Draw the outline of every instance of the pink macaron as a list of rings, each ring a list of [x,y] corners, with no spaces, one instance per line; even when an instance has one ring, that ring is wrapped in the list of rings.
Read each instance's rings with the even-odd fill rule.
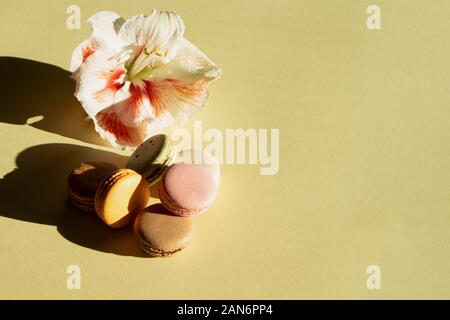
[[[197,164],[179,163],[169,167],[163,176],[158,189],[161,202],[168,210],[177,215],[182,216],[191,216],[205,212],[211,205],[215,198],[218,187],[218,183],[211,173],[202,166]]]

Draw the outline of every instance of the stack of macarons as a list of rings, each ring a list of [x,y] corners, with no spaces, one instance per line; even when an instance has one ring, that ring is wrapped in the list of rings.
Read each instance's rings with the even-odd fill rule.
[[[103,222],[111,228],[121,228],[133,223],[135,234],[139,245],[145,253],[151,256],[170,256],[182,250],[191,240],[193,232],[193,217],[206,211],[214,201],[220,182],[220,168],[218,162],[211,154],[195,150],[186,150],[176,153],[176,148],[166,135],[161,134],[152,137],[139,146],[130,157],[125,168],[120,168],[105,162],[86,162],[81,164],[70,173],[68,181],[68,194],[70,202],[82,211],[91,212],[96,212]],[[150,198],[150,186],[155,186],[161,203],[148,206]]]

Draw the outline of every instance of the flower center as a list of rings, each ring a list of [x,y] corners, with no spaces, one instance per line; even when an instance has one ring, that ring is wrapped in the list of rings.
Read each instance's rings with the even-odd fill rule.
[[[162,51],[160,47],[156,45],[150,52],[147,48],[143,48],[137,57],[132,61],[130,67],[127,66],[127,80],[137,85],[141,84],[143,79],[149,78],[153,69],[159,64],[161,64],[161,59],[164,59],[168,55],[168,50]]]

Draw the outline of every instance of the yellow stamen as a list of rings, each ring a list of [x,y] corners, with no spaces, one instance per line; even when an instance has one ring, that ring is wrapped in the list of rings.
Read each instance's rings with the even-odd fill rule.
[[[153,52],[157,55],[161,57],[166,57],[168,53],[168,50],[164,50],[163,52],[158,44],[154,49]]]

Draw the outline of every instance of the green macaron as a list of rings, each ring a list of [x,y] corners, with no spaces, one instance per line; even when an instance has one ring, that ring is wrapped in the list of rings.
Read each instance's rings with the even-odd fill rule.
[[[148,139],[137,148],[130,157],[127,164],[127,168],[131,169],[142,175],[150,186],[157,182],[164,173],[167,168],[171,165],[175,157],[176,150],[172,142],[168,136],[163,134],[158,134]]]

